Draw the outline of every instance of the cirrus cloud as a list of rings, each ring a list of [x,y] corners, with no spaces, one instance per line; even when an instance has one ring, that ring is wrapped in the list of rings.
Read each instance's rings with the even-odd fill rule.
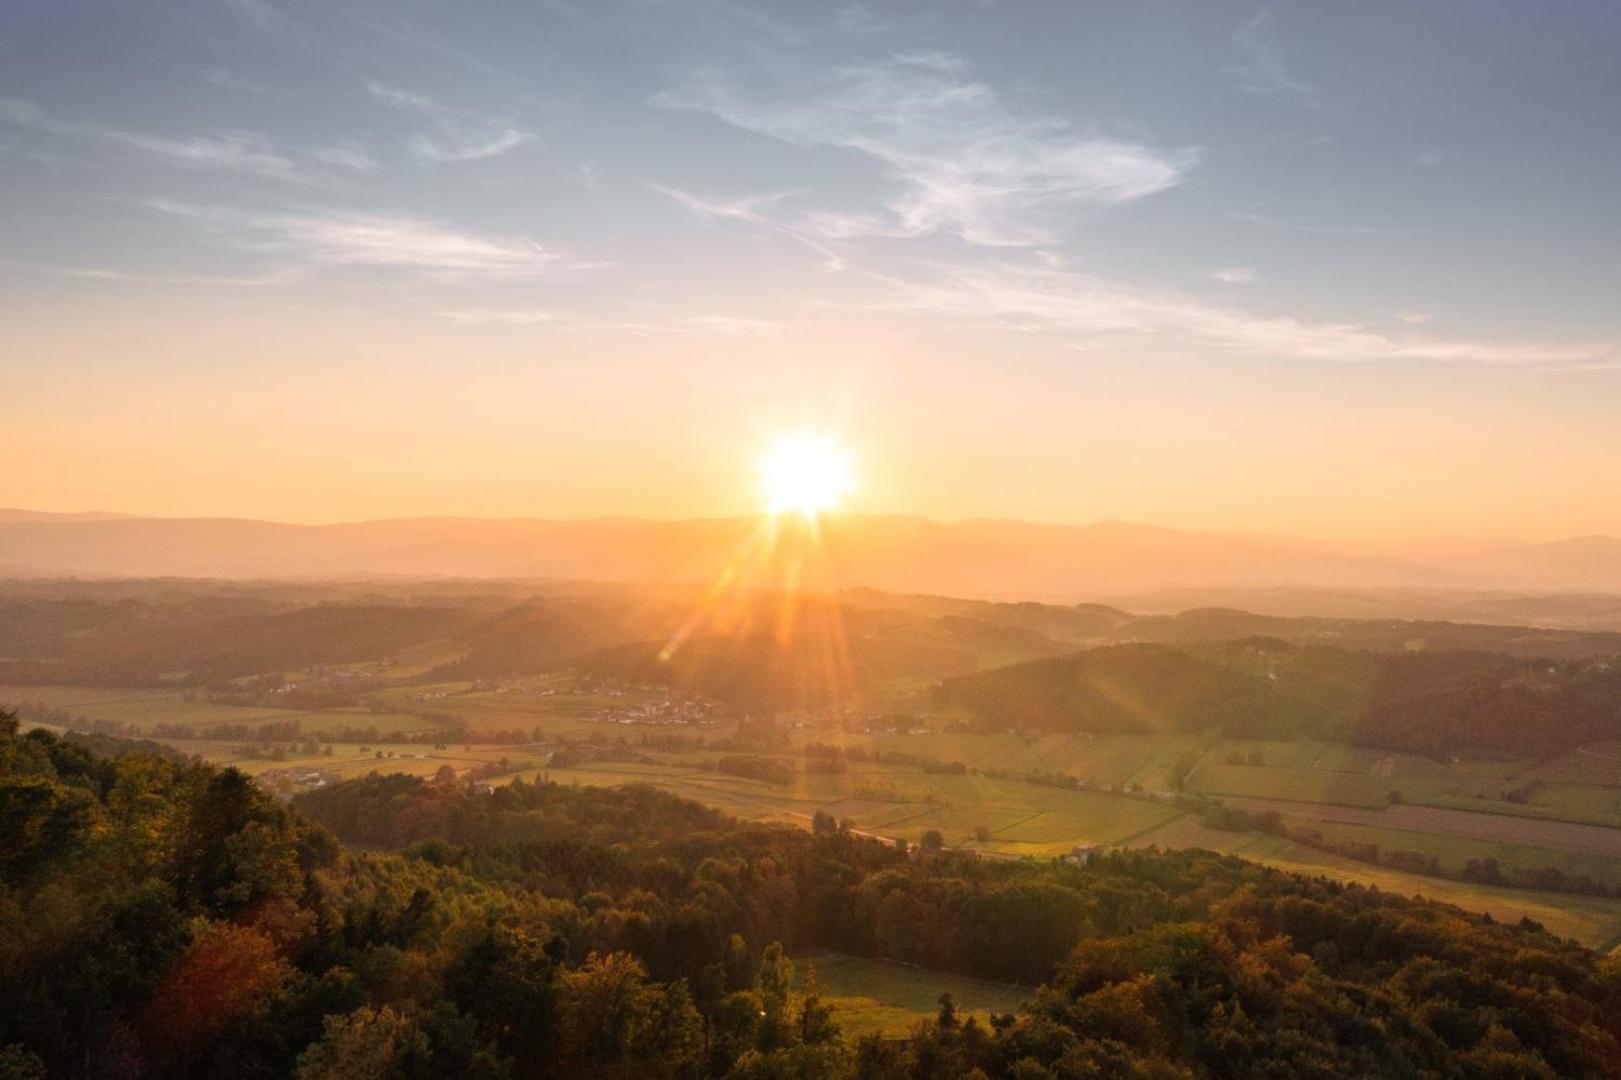
[[[475,161],[499,156],[520,147],[534,138],[532,134],[514,127],[510,118],[489,115],[470,109],[446,105],[428,96],[379,83],[367,83],[367,90],[380,101],[417,117],[425,128],[409,140],[409,149],[420,160],[436,163],[454,163]]]
[[[599,269],[603,264],[575,259],[526,238],[469,231],[434,221],[408,217],[340,211],[248,211],[151,199],[146,205],[161,213],[185,220],[237,248],[272,253],[318,267],[385,268],[447,278],[524,278],[575,270]]]
[[[856,150],[879,163],[899,189],[884,202],[884,214],[807,217],[805,228],[826,227],[829,236],[953,234],[973,244],[996,246],[1041,246],[1056,239],[1061,212],[1080,206],[1115,206],[1179,185],[1198,157],[1193,150],[1165,151],[1083,130],[1060,118],[1017,116],[992,87],[972,77],[966,64],[946,54],[901,55],[880,64],[840,67],[806,95],[749,93],[715,71],[702,73],[684,86],[659,93],[651,99],[658,107],[710,114],[734,126],[799,146]]]
[[[1323,322],[1258,314],[1197,299],[1176,291],[1134,286],[1085,273],[1047,267],[1036,268],[994,261],[963,265],[936,265],[908,278],[877,278],[889,291],[877,306],[958,319],[967,318],[1076,335],[1155,335],[1212,349],[1310,361],[1344,363],[1415,361],[1440,364],[1532,368],[1564,368],[1602,363],[1614,354],[1609,344],[1477,341],[1405,334],[1391,335],[1352,322]]]

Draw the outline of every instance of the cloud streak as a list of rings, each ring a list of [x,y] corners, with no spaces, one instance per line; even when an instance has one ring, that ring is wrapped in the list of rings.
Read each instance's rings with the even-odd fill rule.
[[[98,134],[103,138],[180,167],[200,169],[233,171],[286,180],[302,180],[298,164],[283,153],[266,137],[247,132],[223,132],[174,138],[102,129]]]
[[[100,267],[73,267],[40,265],[0,259],[0,265],[35,272],[76,279],[136,284],[217,286],[251,288],[286,284],[297,279],[299,275],[296,270],[277,270],[255,275],[164,274]]]
[[[203,132],[184,135],[163,135],[61,120],[30,100],[0,99],[0,118],[13,125],[48,135],[114,146],[168,166],[190,170],[234,172],[293,182],[308,182],[314,179],[291,151],[264,134],[238,130]],[[350,168],[363,168],[369,160],[357,146],[318,148],[305,152],[309,158]]]
[[[698,216],[713,220],[737,221],[753,224],[788,237],[812,250],[822,258],[824,270],[842,270],[846,261],[839,253],[816,237],[814,229],[798,227],[779,221],[769,213],[771,207],[799,193],[791,192],[727,199],[709,198],[654,183],[651,188],[679,203]]]
[[[256,212],[155,200],[146,205],[162,213],[185,220],[238,248],[290,256],[317,268],[382,268],[447,278],[488,279],[519,279],[600,267],[544,248],[529,239],[465,231],[437,222],[415,218],[344,212]]]
[[[565,320],[560,316],[550,311],[531,309],[453,309],[436,312],[439,317],[458,325],[471,327],[494,326],[528,326],[557,323]]]
[[[1245,63],[1226,69],[1244,90],[1257,95],[1283,95],[1292,97],[1313,110],[1319,106],[1315,88],[1295,78],[1284,66],[1277,56],[1266,31],[1274,10],[1269,6],[1239,27],[1232,37],[1232,42],[1245,57]]]
[[[931,276],[906,280],[883,278],[891,293],[879,306],[952,318],[978,319],[1081,335],[1155,335],[1219,350],[1321,362],[1348,363],[1418,361],[1438,364],[1546,368],[1599,363],[1614,354],[1610,345],[1484,342],[1382,333],[1359,324],[1313,322],[1287,317],[1262,316],[1235,308],[1208,303],[1176,292],[1130,286],[1088,274],[1049,268],[1040,269],[995,262],[966,265],[935,266]]]
[[[428,96],[379,83],[367,83],[367,89],[376,99],[417,118],[426,129],[412,137],[408,144],[411,153],[420,160],[432,163],[458,163],[488,159],[507,153],[533,140],[534,136],[514,126],[511,118],[488,115],[474,110],[445,105]]]
[[[1193,150],[1166,152],[1080,130],[1062,119],[1016,116],[991,87],[973,78],[964,62],[944,54],[898,56],[884,63],[838,68],[806,97],[747,93],[714,71],[702,74],[684,86],[655,95],[651,103],[663,108],[710,114],[736,127],[803,147],[830,147],[857,151],[878,163],[898,187],[879,215],[836,215],[806,220],[804,229],[822,228],[828,237],[954,235],[970,243],[991,246],[1039,246],[1055,241],[1062,212],[1084,206],[1106,207],[1136,200],[1178,185],[1197,159]]]

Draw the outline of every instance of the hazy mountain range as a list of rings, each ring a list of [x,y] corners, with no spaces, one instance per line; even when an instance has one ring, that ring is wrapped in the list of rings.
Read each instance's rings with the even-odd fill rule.
[[[814,538],[805,524],[788,518],[772,533],[766,520],[753,517],[667,521],[621,518],[585,520],[414,518],[322,525],[301,525],[232,518],[147,518],[98,513],[63,514],[0,509],[0,573],[15,575],[314,577],[383,575],[510,578],[523,577],[636,582],[709,582],[731,569],[732,579],[757,584],[858,585],[891,590],[1016,598],[1074,599],[1160,589],[1293,588],[1511,589],[1557,592],[1621,592],[1621,538],[1592,536],[1547,543],[1488,540],[1432,540],[1362,549],[1279,536],[1192,531],[1114,522],[1068,526],[985,520],[945,523],[915,517],[841,515],[827,518]]]

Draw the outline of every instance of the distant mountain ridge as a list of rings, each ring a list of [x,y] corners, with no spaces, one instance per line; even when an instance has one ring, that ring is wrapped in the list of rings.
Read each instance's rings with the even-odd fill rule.
[[[78,515],[0,509],[0,574],[26,575],[165,576],[244,578],[387,576],[503,578],[526,577],[622,582],[708,582],[729,571],[747,583],[780,586],[788,576],[815,587],[855,586],[966,596],[1071,599],[1167,588],[1361,588],[1530,589],[1554,592],[1621,593],[1621,538],[1594,535],[1553,542],[1473,548],[1443,555],[1434,544],[1384,545],[1373,553],[1279,536],[1183,530],[1110,521],[1080,526],[985,520],[946,523],[919,517],[840,515],[828,517],[817,531],[796,519],[784,519],[769,544],[767,519],[748,517],[659,521],[624,517],[583,520],[410,518],[302,526],[241,518],[140,518],[98,513]]]
[[[58,522],[81,521],[124,520],[134,519],[140,515],[135,515],[102,511],[61,512],[38,511],[16,508],[0,508],[0,522]]]

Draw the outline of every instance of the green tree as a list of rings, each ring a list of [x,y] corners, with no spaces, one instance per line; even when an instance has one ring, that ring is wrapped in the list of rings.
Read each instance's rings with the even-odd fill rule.
[[[562,1062],[577,1075],[620,1077],[675,1076],[694,1069],[702,1056],[701,1022],[683,983],[668,987],[646,984],[643,966],[627,953],[617,952],[604,956],[592,953],[582,967],[566,973],[561,980]]]
[[[414,1020],[385,1005],[380,1010],[365,1005],[351,1014],[326,1017],[322,1038],[302,1053],[297,1062],[298,1080],[388,1080],[405,1075],[412,1061],[426,1061],[430,1052],[429,1040]]]
[[[793,1033],[789,1021],[789,1002],[794,980],[794,966],[779,942],[773,942],[764,950],[756,979],[756,992],[759,998],[761,1014],[756,1042],[761,1050],[769,1051],[790,1041]]]

